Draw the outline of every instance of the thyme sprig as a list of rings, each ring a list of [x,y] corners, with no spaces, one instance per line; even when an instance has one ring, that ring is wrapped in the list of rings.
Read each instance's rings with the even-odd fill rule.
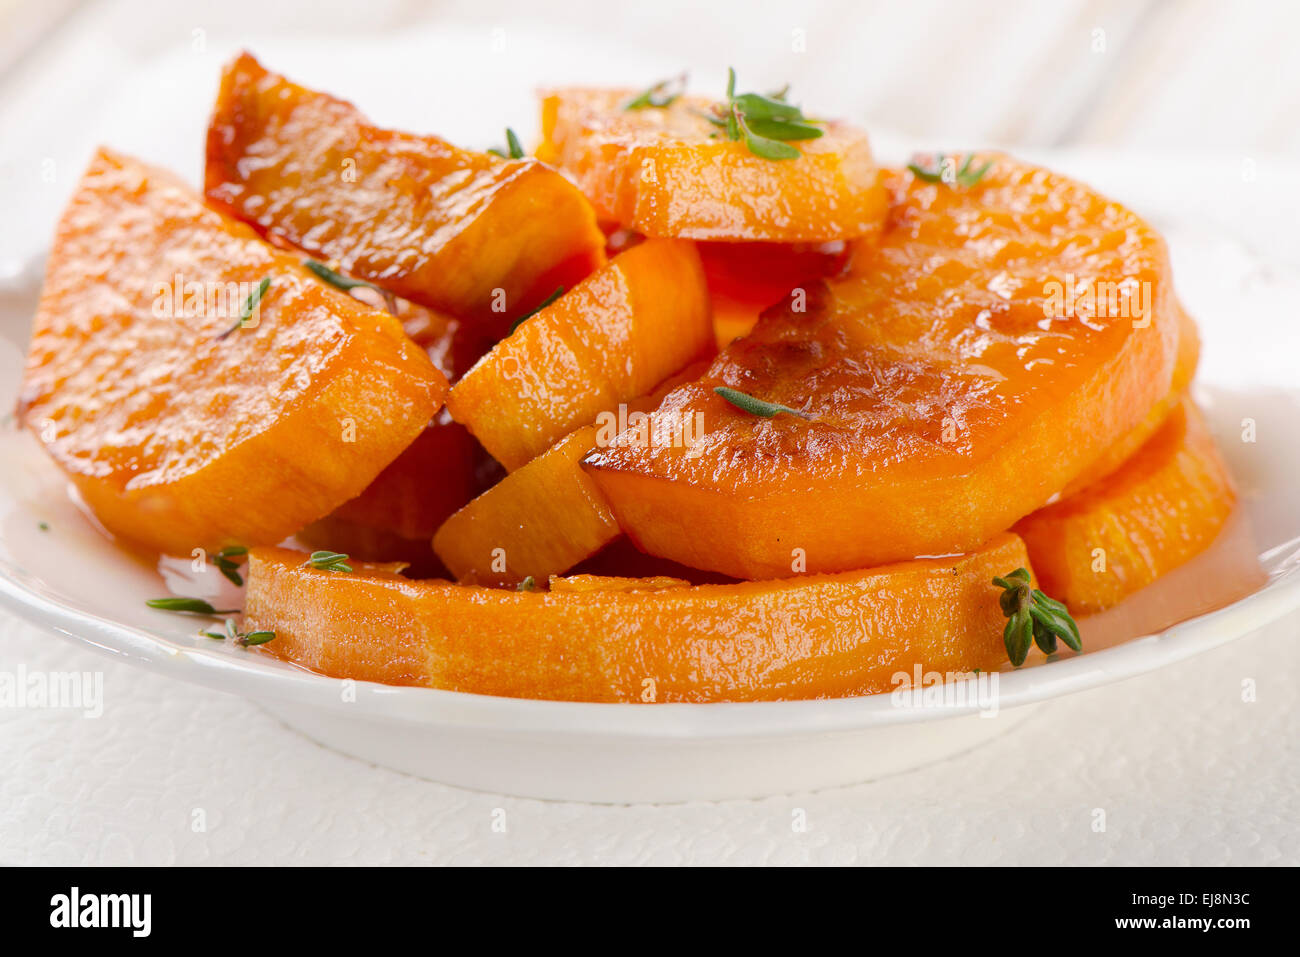
[[[524,159],[526,155],[520,140],[512,128],[506,127],[505,132],[507,145],[504,149],[497,147],[488,148],[487,152],[503,159]]]
[[[238,609],[217,610],[208,601],[198,598],[175,596],[147,600],[146,605],[154,609],[183,613],[212,616],[238,613]]]
[[[1033,642],[1046,654],[1056,653],[1058,640],[1077,652],[1081,650],[1081,639],[1077,624],[1063,604],[1038,590],[1030,588],[1030,572],[1021,566],[1007,575],[992,578],[993,584],[1005,590],[999,596],[999,605],[1008,620],[1004,630],[1004,643],[1010,662],[1017,667],[1023,664]]]
[[[234,643],[244,647],[253,646],[267,643],[276,637],[276,632],[261,630],[245,633],[238,630],[234,620],[228,618],[225,622],[225,632],[207,631],[202,631],[201,635],[218,640],[230,639]]]
[[[306,259],[303,264],[305,268],[326,283],[342,291],[348,292],[355,288],[366,288],[372,290],[381,296],[389,313],[397,316],[396,298],[392,293],[370,282],[345,276],[319,261],[312,259]]]
[[[779,414],[789,414],[806,420],[810,417],[805,413],[787,406],[762,400],[733,388],[718,385],[713,391],[718,395],[736,407],[752,415],[764,418],[771,418]]]
[[[939,154],[933,157],[933,167],[923,166],[920,161],[925,157],[914,156],[912,161],[906,166],[917,178],[929,183],[939,183],[964,188],[968,188],[980,182],[993,166],[993,160],[989,160],[977,169],[971,169],[975,154],[967,154],[959,167],[957,163],[959,156],[947,156]]]
[[[345,553],[341,553],[325,550],[319,550],[313,552],[304,565],[320,570],[349,573],[353,571],[352,567],[347,563],[349,556]]]
[[[743,139],[751,153],[766,159],[778,161],[799,158],[800,151],[788,142],[818,138],[824,134],[819,121],[805,116],[800,108],[787,102],[788,86],[770,95],[754,93],[735,94],[736,77],[734,68],[729,68],[725,102],[715,104],[712,113],[702,114],[727,139],[735,141]]]
[[[218,341],[223,340],[236,331],[243,327],[246,322],[250,319],[271,285],[271,277],[262,277],[258,284],[245,300],[240,309],[238,320],[234,325],[217,336]]]
[[[634,111],[649,108],[667,108],[684,94],[688,74],[684,72],[677,76],[657,82],[638,95],[626,101],[621,108],[625,111]]]
[[[223,576],[233,584],[237,586],[243,586],[243,578],[239,571],[240,565],[235,559],[247,556],[248,549],[243,546],[230,546],[224,548],[213,556],[213,564]]]

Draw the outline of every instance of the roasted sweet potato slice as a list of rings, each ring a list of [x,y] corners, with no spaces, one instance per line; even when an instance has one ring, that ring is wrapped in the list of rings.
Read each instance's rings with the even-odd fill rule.
[[[550,575],[562,573],[598,551],[622,533],[596,485],[580,466],[581,459],[595,446],[596,426],[585,426],[512,473],[449,517],[433,537],[433,548],[449,571],[461,582],[485,585],[512,585],[531,577],[544,582]]]
[[[572,588],[559,581],[551,592],[518,592],[406,579],[380,567],[359,565],[351,575],[305,567],[305,554],[272,547],[250,554],[246,627],[276,631],[276,638],[260,649],[326,675],[505,696],[607,702],[729,701],[849,696],[889,690],[898,672],[992,670],[1005,660],[1002,614],[991,578],[1027,563],[1023,542],[1005,533],[972,555],[910,562],[870,570],[759,583],[688,586],[658,579],[643,583],[582,579]]]
[[[1170,389],[1148,412],[1141,423],[1108,448],[1103,454],[1067,485],[1061,493],[1062,498],[1071,496],[1123,466],[1156,432],[1182,403],[1196,371],[1200,352],[1200,337],[1195,323],[1181,305],[1178,309],[1178,345]]]
[[[460,582],[487,585],[514,585],[530,577],[539,582],[565,572],[601,551],[622,534],[600,492],[579,464],[589,450],[619,440],[636,440],[649,432],[626,428],[630,424],[648,424],[648,415],[670,390],[703,374],[708,362],[696,362],[670,377],[652,392],[597,415],[595,424],[576,430],[538,457],[509,474],[448,518],[433,538],[433,547],[446,567]],[[693,439],[693,431],[683,431],[682,439]]]
[[[1233,482],[1196,407],[1184,398],[1152,437],[1117,470],[1077,494],[1028,516],[1015,527],[1025,540],[1043,588],[1079,614],[1104,610],[1200,553],[1214,541],[1232,511],[1236,497]]]
[[[584,461],[624,529],[643,551],[743,578],[780,578],[802,559],[810,571],[838,571],[919,556],[967,551],[1045,503],[1145,418],[1170,389],[1178,341],[1178,320],[1164,241],[1138,217],[1076,182],[1002,155],[989,155],[991,170],[973,186],[927,181],[909,171],[899,175],[891,221],[879,244],[857,260],[852,276],[795,293],[783,307],[766,313],[751,335],[724,349],[702,381],[671,392],[652,418],[658,431],[699,413],[705,433],[688,451],[666,442],[620,445],[594,452]],[[722,385],[798,412],[764,419],[736,407],[714,392]],[[1118,307],[1088,294],[1088,290],[1115,291]]]
[[[756,156],[741,142],[718,137],[716,128],[699,115],[713,105],[700,97],[683,97],[665,109],[624,110],[624,105],[636,91],[574,88],[545,91],[542,101],[543,142],[537,154],[570,173],[604,219],[652,237],[726,241],[823,242],[861,237],[878,230],[886,214],[887,198],[865,133],[847,124],[829,123],[822,138],[799,142],[800,158],[777,161]]]
[[[393,318],[323,284],[303,269],[298,258],[271,248],[245,226],[206,206],[200,197],[170,175],[101,149],[62,216],[51,252],[22,387],[22,416],[107,530],[124,539],[170,554],[278,541],[356,495],[415,438],[439,407],[447,382]],[[245,309],[264,284],[266,289],[252,312]]]
[[[323,259],[336,260],[347,275],[372,281],[412,301],[489,323],[502,323],[533,308],[559,286],[571,286],[603,261],[603,238],[588,202],[563,176],[533,159],[506,161],[485,153],[462,150],[434,136],[420,136],[375,128],[349,103],[300,86],[264,69],[252,56],[243,53],[225,70],[208,134],[206,188],[209,199],[268,234]]]
[[[647,392],[671,374],[714,349],[707,288],[696,249],[690,242],[651,240],[632,247],[524,323],[480,361],[454,386],[446,403],[454,419],[465,424],[489,452],[508,469],[514,469],[536,457],[573,430],[591,423],[599,413]]]
[[[431,577],[446,574],[446,570],[429,551],[429,539],[445,520],[491,484],[501,471],[472,435],[443,409],[402,453],[356,497],[297,534],[298,540],[311,547],[343,552],[364,561],[406,561],[417,575]],[[453,383],[485,351],[473,325],[398,298],[392,304],[409,337],[428,354],[435,366]],[[377,301],[381,297],[364,288],[354,293]]]

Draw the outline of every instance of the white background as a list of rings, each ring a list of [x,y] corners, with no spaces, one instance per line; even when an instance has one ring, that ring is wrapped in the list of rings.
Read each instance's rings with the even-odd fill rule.
[[[0,710],[0,863],[402,862],[717,863],[1264,863],[1300,861],[1300,657],[1294,621],[1154,675],[1047,704],[1014,732],[977,751],[898,778],[834,792],[716,805],[609,808],[554,804],[468,793],[396,775],[319,749],[244,701],[140,673],[0,617],[0,669],[104,670],[106,711],[98,720],[52,711]],[[1214,156],[1258,165],[1300,156],[1300,15],[1291,3],[1079,2],[739,4],[575,2],[558,11],[533,3],[293,3],[45,2],[32,5],[0,0],[0,173],[7,212],[0,238],[0,279],[17,274],[41,247],[89,146],[88,134],[116,116],[125,91],[161,59],[211,61],[212,79],[228,44],[311,46],[314,35],[368,46],[454,25],[489,37],[545,30],[590,40],[591,50],[636,47],[709,76],[733,63],[756,83],[792,80],[803,101],[939,146],[1100,147]],[[154,150],[197,159],[204,117],[160,115],[149,124],[164,134]],[[462,88],[404,91],[390,113],[407,119],[414,99],[433,130],[448,99],[482,94],[468,81]],[[349,83],[336,90],[385,120],[384,77],[338,62]],[[493,72],[519,68],[508,59],[486,62]],[[1248,679],[1257,687],[1257,701],[1241,700]],[[791,828],[797,810],[807,817],[805,833]],[[557,78],[582,66],[557,62]],[[506,833],[491,829],[503,810]],[[485,131],[505,124],[484,116]]]

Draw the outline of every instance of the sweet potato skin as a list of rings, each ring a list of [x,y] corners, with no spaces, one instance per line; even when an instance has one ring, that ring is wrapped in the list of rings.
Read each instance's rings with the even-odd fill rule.
[[[420,136],[375,128],[349,103],[302,87],[266,70],[247,52],[232,62],[224,73],[207,139],[206,192],[209,200],[271,236],[322,259],[335,260],[346,275],[372,281],[412,301],[483,322],[503,324],[534,307],[558,286],[570,286],[603,261],[603,240],[588,202],[559,173],[532,159],[510,161],[458,148],[434,136]]]
[[[888,230],[848,276],[804,291],[762,317],[752,334],[724,349],[702,381],[671,392],[654,415],[656,425],[700,414],[707,429],[688,453],[663,441],[594,451],[585,461],[624,530],[642,550],[692,566],[744,578],[780,578],[802,556],[809,570],[838,571],[926,555],[967,551],[1042,505],[1144,419],[1170,388],[1179,333],[1168,258],[1160,236],[1133,214],[1071,180],[997,154],[991,171],[977,186],[959,190],[900,173]],[[1104,318],[1053,304],[1055,286],[1072,275],[1150,291],[1149,315]],[[757,419],[714,394],[721,384],[807,414]]]
[[[542,143],[537,154],[568,172],[595,206],[600,217],[651,237],[725,241],[823,242],[863,237],[879,229],[887,210],[886,194],[865,133],[844,123],[829,123],[822,138],[799,142],[800,158],[776,162],[753,155],[744,144],[717,137],[715,128],[697,114],[711,109],[710,100],[685,96],[666,109],[624,110],[623,105],[637,91],[581,88],[546,90],[542,96]]]
[[[991,578],[1027,563],[1022,541],[1005,533],[971,556],[913,562],[832,576],[816,575],[782,581],[690,586],[660,579],[644,582],[583,580],[545,592],[515,592],[405,579],[376,567],[360,566],[350,576],[304,568],[304,554],[280,549],[256,549],[250,556],[246,628],[275,630],[277,638],[258,649],[327,675],[494,695],[594,702],[708,702],[836,697],[889,691],[900,672],[994,670],[1003,662],[1002,615]]]
[[[1237,498],[1234,483],[1200,414],[1191,400],[1183,397],[1148,441],[1116,470],[1077,493],[1026,517],[1015,528],[1024,538],[1045,589],[1077,613],[1088,614],[1105,610],[1202,552],[1214,541],[1230,516]]]
[[[170,554],[279,541],[360,492],[415,436],[439,407],[447,382],[392,318],[322,283],[302,269],[298,258],[271,248],[245,226],[220,215],[171,175],[106,150],[99,151],[60,220],[33,331],[20,402],[24,421],[71,480],[103,526],[121,539]],[[243,304],[242,292],[266,278],[271,279],[255,325],[230,331]],[[190,297],[190,282],[212,295],[213,309]],[[199,315],[169,315],[177,302]]]

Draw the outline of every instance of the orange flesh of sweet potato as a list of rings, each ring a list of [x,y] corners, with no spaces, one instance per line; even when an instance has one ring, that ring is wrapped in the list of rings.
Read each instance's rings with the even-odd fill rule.
[[[1005,658],[998,592],[989,579],[1028,563],[1022,541],[1004,533],[974,554],[946,559],[922,560],[862,571],[759,583],[681,586],[654,580],[649,588],[619,578],[603,589],[584,579],[573,589],[558,581],[551,592],[518,592],[406,579],[363,564],[347,575],[304,567],[305,554],[273,548],[250,553],[246,627],[277,632],[262,650],[326,675],[505,696],[602,702],[699,702],[830,697],[887,691],[898,672],[996,669]]]
[[[51,253],[22,386],[22,416],[107,530],[123,539],[170,554],[279,541],[357,494],[412,441],[439,407],[447,381],[406,337],[395,319],[323,284],[301,267],[299,258],[270,248],[247,227],[218,213],[170,175],[101,149],[62,216]],[[247,328],[235,328],[249,291],[267,277],[271,282]]]
[[[821,138],[799,142],[800,158],[775,162],[752,154],[743,142],[726,140],[697,113],[711,109],[711,100],[684,96],[666,109],[624,110],[623,105],[636,91],[573,88],[546,91],[542,100],[542,142],[537,155],[560,166],[572,176],[603,218],[652,237],[726,241],[823,242],[866,236],[881,227],[888,201],[865,133],[844,123],[828,123]]]
[[[1236,497],[1232,480],[1197,409],[1191,401],[1183,398],[1152,438],[1117,470],[1069,498],[1027,516],[1015,528],[1023,536],[1044,590],[1078,613],[1098,612],[1110,607],[1200,553],[1215,540],[1232,510]]]
[[[1112,445],[1062,490],[1060,498],[1069,497],[1118,469],[1136,453],[1155,433],[1182,402],[1194,376],[1199,361],[1200,347],[1199,333],[1194,321],[1180,306],[1178,312],[1178,344],[1170,389],[1149,411],[1140,424]]]
[[[599,550],[620,534],[619,528],[595,484],[580,467],[579,462],[595,444],[596,426],[579,429],[450,516],[433,537],[433,548],[449,571],[461,582],[484,585],[513,585],[530,576],[541,582],[553,574],[561,573]]]
[[[447,519],[433,539],[433,547],[448,570],[461,582],[484,585],[514,585],[529,577],[539,582],[564,572],[599,552],[622,533],[598,489],[579,464],[590,449],[627,436],[618,430],[622,424],[642,422],[671,389],[702,374],[708,363],[696,362],[672,376],[651,393],[626,402],[622,423],[617,410],[605,410],[593,424],[574,431],[541,455],[512,472]]]
[[[535,307],[558,286],[571,286],[603,261],[603,238],[588,202],[562,175],[532,159],[505,161],[491,155],[462,150],[434,136],[420,136],[375,128],[351,104],[300,86],[264,69],[245,53],[230,64],[224,73],[207,140],[206,192],[210,200],[267,233],[320,258],[337,261],[345,275],[372,281],[412,301],[499,326]]]
[[[627,534],[642,550],[700,568],[752,579],[781,577],[801,558],[809,571],[840,571],[920,556],[968,551],[1043,504],[1141,421],[1171,387],[1179,323],[1165,247],[1157,233],[1131,213],[1081,184],[997,154],[991,171],[975,187],[956,189],[900,174],[889,225],[877,246],[855,263],[854,275],[808,290],[803,312],[797,296],[762,318],[752,334],[724,349],[702,381],[675,389],[653,415],[653,434],[695,413],[704,416],[705,434],[688,451],[662,442],[596,450],[584,461]],[[1072,275],[1134,291],[1111,316],[1099,315],[1087,298],[1056,295]],[[713,392],[721,384],[808,415],[759,418],[731,405]]]
[[[448,395],[447,406],[453,418],[466,425],[492,456],[512,470],[535,458],[573,430],[591,423],[599,413],[647,392],[672,373],[714,349],[708,295],[698,255],[692,243],[650,240],[629,249],[524,323],[465,374]]]
[[[411,572],[425,578],[446,574],[446,570],[429,551],[429,539],[444,521],[487,487],[495,465],[472,435],[443,409],[402,453],[355,498],[343,504],[331,514],[298,533],[297,540],[312,547],[344,552],[363,561],[407,561]],[[472,329],[455,318],[397,298],[396,312],[412,342],[424,349],[436,367],[452,382],[486,351]],[[378,300],[372,291],[354,293]]]

